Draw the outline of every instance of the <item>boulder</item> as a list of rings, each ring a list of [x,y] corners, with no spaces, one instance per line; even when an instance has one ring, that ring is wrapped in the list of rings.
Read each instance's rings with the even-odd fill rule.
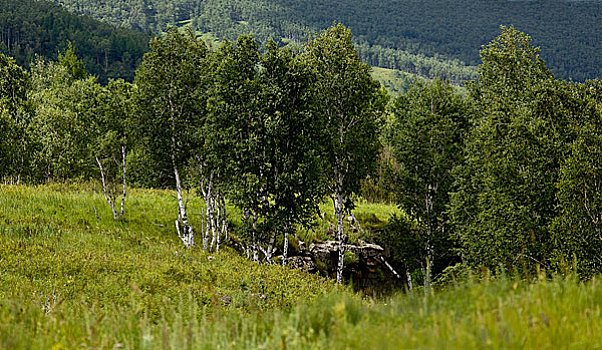
[[[317,272],[317,269],[314,260],[309,256],[294,256],[287,258],[287,265],[291,267],[307,271],[311,273]]]

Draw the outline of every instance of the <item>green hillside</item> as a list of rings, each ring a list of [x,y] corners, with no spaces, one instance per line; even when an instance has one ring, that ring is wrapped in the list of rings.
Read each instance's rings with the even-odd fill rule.
[[[602,28],[599,24],[602,3],[598,1],[529,1],[485,0],[473,1],[429,0],[423,1],[389,0],[368,3],[361,1],[324,1],[263,0],[259,1],[183,0],[172,1],[158,0],[101,1],[95,0],[54,0],[73,10],[114,24],[146,31],[160,32],[167,24],[187,20],[199,31],[215,33],[219,37],[236,38],[239,34],[253,33],[262,41],[270,37],[292,41],[303,41],[308,30],[321,30],[336,21],[341,21],[352,29],[364,60],[376,66],[398,69],[430,77],[450,77],[451,81],[473,78],[475,74],[465,71],[479,62],[478,49],[498,34],[500,24],[513,25],[535,38],[535,44],[542,46],[544,59],[559,78],[581,80],[602,76],[602,47],[598,44],[602,37]],[[433,60],[453,65],[442,70]]]
[[[56,5],[46,1],[25,0],[21,1],[5,0],[0,0],[0,52],[15,58],[18,64],[27,66],[39,55],[48,59],[56,60],[59,52],[66,50],[68,41],[71,41],[79,57],[81,57],[88,71],[98,77],[100,81],[118,77],[133,80],[135,69],[143,54],[148,48],[149,36],[140,32],[129,29],[116,27],[85,16],[77,16]]]
[[[169,191],[133,190],[129,199],[130,214],[125,221],[113,221],[102,196],[94,187],[61,185],[37,186],[0,186],[0,347],[10,349],[128,348],[133,349],[388,349],[411,348],[595,348],[602,336],[601,312],[602,290],[598,279],[583,284],[572,278],[541,280],[533,284],[516,279],[481,277],[452,283],[426,297],[421,293],[399,295],[383,300],[361,298],[319,277],[274,265],[253,263],[228,250],[212,255],[203,254],[200,249],[184,249],[172,229],[172,195]],[[197,211],[201,203],[194,199],[189,205]]]

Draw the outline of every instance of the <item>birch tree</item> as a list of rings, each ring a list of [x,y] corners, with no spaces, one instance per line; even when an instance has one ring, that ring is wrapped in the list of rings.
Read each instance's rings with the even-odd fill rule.
[[[245,213],[250,254],[254,260],[260,260],[260,253],[266,262],[272,263],[278,239],[282,236],[285,262],[289,235],[300,224],[307,224],[316,213],[322,191],[316,143],[318,138],[311,120],[309,78],[307,66],[300,56],[287,49],[279,49],[274,41],[268,43],[265,54],[260,54],[257,42],[250,36],[240,37],[236,45],[226,42],[220,49],[216,58],[216,83],[211,103],[213,135],[218,138],[216,150],[212,154],[227,155],[230,195],[234,203]]]
[[[14,60],[0,53],[0,180],[7,182],[9,179],[17,182],[21,179],[21,175],[26,171],[28,150],[25,132],[29,119],[29,112],[26,107],[27,105],[27,91],[30,85],[29,77],[25,71],[16,64]]]
[[[151,50],[144,57],[136,77],[136,83],[139,88],[138,108],[141,119],[140,126],[148,150],[159,167],[171,170],[177,195],[178,215],[175,225],[179,236],[187,248],[195,244],[193,228],[189,221],[184,193],[185,189],[181,171],[193,156],[201,143],[196,127],[202,124],[205,117],[206,102],[205,95],[207,83],[207,48],[202,40],[197,40],[192,32],[181,33],[175,27],[167,31],[164,37],[153,39],[150,44]]]
[[[461,163],[463,156],[462,152],[464,139],[468,130],[470,107],[453,89],[449,84],[437,80],[431,84],[425,85],[418,83],[410,88],[408,92],[397,99],[393,110],[394,118],[390,141],[399,167],[395,181],[398,205],[412,220],[417,221],[423,244],[421,251],[424,278],[425,292],[429,289],[436,258],[445,259],[450,249],[448,224],[446,213],[453,182],[452,170]]]
[[[132,142],[131,131],[131,121],[134,111],[134,95],[136,90],[134,85],[127,83],[122,80],[111,80],[106,88],[102,89],[100,93],[101,105],[94,125],[96,134],[94,153],[94,158],[99,169],[101,182],[104,196],[110,207],[115,221],[123,217],[124,213],[127,183],[127,154]],[[120,197],[120,203],[116,202]]]
[[[313,104],[314,120],[323,132],[320,134],[322,167],[328,190],[333,201],[336,220],[338,248],[337,282],[342,283],[345,246],[343,222],[345,213],[353,209],[352,195],[358,191],[360,183],[372,169],[378,152],[378,127],[385,105],[385,98],[377,82],[373,80],[370,74],[370,66],[361,62],[353,44],[350,30],[338,23],[326,30],[306,45],[305,57],[313,72]]]
[[[87,76],[82,79],[75,79],[63,64],[39,61],[32,68],[32,81],[33,89],[29,95],[34,111],[29,130],[34,142],[35,153],[31,164],[39,174],[43,174],[45,180],[57,180],[64,181],[70,178],[85,178],[96,175],[94,159],[92,153],[95,135],[93,126],[99,113],[99,98],[101,88],[94,77]]]
[[[474,123],[466,139],[463,166],[455,172],[455,191],[451,194],[450,215],[454,229],[453,234],[462,245],[463,260],[470,264],[492,268],[506,267],[536,270],[537,266],[549,267],[551,241],[549,226],[558,212],[558,200],[556,184],[560,174],[561,160],[565,157],[567,144],[573,139],[570,123],[572,117],[568,107],[573,104],[569,95],[563,93],[562,83],[555,79],[528,35],[513,28],[502,27],[502,33],[480,51],[482,63],[479,67],[479,81],[469,85],[469,98],[473,101],[475,114]]]
[[[261,57],[261,72],[259,77],[262,89],[262,100],[263,148],[259,154],[260,158],[259,174],[264,178],[262,182],[264,193],[260,203],[264,203],[263,214],[272,223],[265,253],[266,261],[271,261],[277,236],[281,235],[283,239],[282,262],[286,265],[289,237],[297,227],[308,226],[319,211],[318,205],[324,194],[323,178],[320,172],[319,153],[319,124],[313,122],[311,111],[311,77],[308,64],[301,55],[288,49],[279,49],[274,41],[267,44],[266,52]]]
[[[243,184],[259,183],[246,169],[256,166],[248,162],[249,157],[256,154],[259,141],[253,137],[260,120],[258,70],[260,56],[258,43],[250,36],[240,36],[235,46],[232,42],[227,41],[217,50],[212,68],[214,83],[211,88],[208,104],[209,116],[207,131],[210,150],[206,159],[210,166],[209,173],[219,169],[219,184],[227,184],[229,196],[244,213],[249,252],[255,261],[259,260],[259,231],[258,227],[261,223],[255,210],[255,196],[247,196]]]

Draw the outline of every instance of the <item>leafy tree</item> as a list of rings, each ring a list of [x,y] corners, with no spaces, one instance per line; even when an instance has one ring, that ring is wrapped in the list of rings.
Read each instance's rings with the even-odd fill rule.
[[[163,38],[155,38],[151,43],[151,51],[146,54],[136,76],[136,83],[139,88],[138,108],[140,115],[139,124],[147,146],[147,151],[151,153],[156,165],[164,169],[171,169],[177,193],[178,207],[178,218],[175,223],[179,235],[187,247],[194,245],[194,231],[188,220],[183,192],[183,184],[180,172],[193,156],[201,143],[196,126],[202,125],[205,117],[207,78],[207,58],[208,51],[203,41],[197,39],[191,31],[182,33],[175,28],[170,28]]]
[[[393,112],[394,118],[391,143],[399,168],[396,175],[396,189],[398,204],[410,218],[418,223],[418,229],[422,232],[424,245],[421,249],[423,260],[425,291],[429,287],[431,279],[431,268],[439,258],[446,259],[450,254],[449,232],[446,212],[453,183],[452,170],[462,162],[462,150],[468,126],[470,110],[468,105],[454,90],[449,84],[437,80],[429,85],[417,84],[411,87],[409,91],[397,99]],[[438,266],[441,270],[446,266]]]
[[[257,251],[262,251],[267,261],[271,263],[277,237],[281,234],[284,238],[284,256],[286,260],[289,235],[298,224],[307,225],[315,214],[323,192],[320,183],[321,175],[318,168],[315,124],[311,123],[308,69],[301,58],[288,49],[279,49],[274,41],[268,44],[265,54],[259,54],[259,47],[253,37],[240,37],[236,47],[228,42],[218,52],[217,82],[214,99],[211,108],[214,113],[214,131],[229,130],[227,134],[222,133],[221,148],[229,150],[220,154],[229,154],[231,195],[236,204],[248,214],[251,246],[254,259],[258,259]]]
[[[111,208],[114,220],[123,217],[127,182],[126,174],[127,162],[127,154],[132,143],[132,121],[134,113],[134,106],[136,87],[122,80],[110,80],[108,86],[100,91],[100,98],[99,114],[94,121],[95,135],[94,157],[100,171],[104,196]],[[118,194],[122,196],[119,213],[115,210],[115,205]]]
[[[93,159],[92,152],[94,141],[93,125],[98,114],[100,87],[93,76],[82,80],[74,80],[66,68],[56,63],[39,61],[32,69],[33,84],[34,88],[31,92],[30,97],[35,111],[29,131],[36,143],[35,148],[35,154],[32,165],[43,179],[64,181],[71,178],[91,176],[93,171]]]
[[[383,246],[389,251],[390,257],[389,259],[397,271],[405,271],[408,292],[413,292],[415,274],[425,274],[424,258],[425,236],[417,226],[415,221],[404,215],[395,215],[390,217],[387,223],[375,238],[377,243]]]
[[[267,249],[268,259],[271,254],[277,232],[283,233],[283,263],[286,264],[289,235],[298,226],[308,226],[318,212],[318,206],[324,193],[319,161],[319,124],[313,123],[311,111],[311,100],[310,77],[307,64],[300,55],[294,55],[290,49],[278,49],[277,44],[272,41],[267,45],[267,50],[261,60],[262,69],[259,77],[262,88],[263,140],[263,167],[259,172],[265,179],[265,198],[263,202],[269,206],[265,208],[264,216],[274,222]]]
[[[372,169],[378,152],[378,126],[384,107],[385,98],[377,83],[370,77],[370,66],[361,62],[351,39],[351,32],[340,23],[326,30],[306,45],[305,57],[314,75],[312,82],[313,92],[313,105],[315,116],[314,122],[322,132],[319,137],[321,141],[321,164],[327,187],[334,204],[334,212],[337,219],[337,238],[339,245],[339,260],[337,270],[337,282],[342,282],[342,277],[345,246],[343,228],[343,217],[346,210],[351,211],[353,207],[352,195],[358,191],[360,183]]]
[[[88,77],[88,72],[86,71],[84,63],[76,56],[74,49],[71,42],[69,40],[68,45],[68,49],[63,53],[59,53],[58,58],[58,64],[66,69],[66,70],[72,78],[76,80],[80,80],[84,79]]]
[[[552,237],[555,248],[554,260],[558,268],[565,269],[570,266],[574,266],[579,274],[584,277],[590,277],[602,272],[602,262],[601,258],[602,248],[602,185],[601,181],[602,175],[602,82],[598,80],[580,84],[574,84],[571,89],[575,97],[577,114],[577,137],[570,146],[570,150],[567,157],[563,160],[557,185],[558,190],[559,214],[552,226]]]
[[[26,170],[28,150],[28,144],[26,130],[29,119],[29,113],[27,99],[27,93],[30,86],[30,80],[28,74],[16,64],[14,60],[0,53],[0,176],[5,182],[9,177],[18,181]]]
[[[500,36],[481,50],[482,63],[479,67],[480,77],[476,84],[471,86],[470,95],[475,105],[475,124],[467,140],[464,165],[456,173],[457,188],[452,196],[451,211],[456,236],[463,246],[463,259],[469,263],[496,268],[500,265],[511,269],[521,265],[526,268],[540,264],[546,268],[550,252],[549,224],[556,215],[556,193],[555,186],[566,141],[570,139],[569,118],[563,106],[564,86],[555,80],[528,36],[512,28],[503,27]]]
[[[228,189],[228,194],[235,204],[245,211],[245,220],[249,226],[254,226],[248,231],[254,260],[258,260],[258,251],[257,222],[259,213],[251,212],[256,207],[258,194],[252,191],[257,189],[259,181],[251,170],[259,165],[255,162],[249,165],[246,161],[256,161],[251,157],[260,155],[255,153],[260,146],[257,133],[261,126],[260,103],[260,89],[258,77],[258,68],[260,61],[259,46],[252,36],[240,36],[236,45],[229,41],[224,42],[215,55],[212,68],[214,82],[211,87],[208,101],[209,121],[207,125],[207,143],[208,149],[205,153],[206,173],[211,180],[210,173],[214,173],[214,186],[217,191]],[[208,194],[209,189],[202,191]]]

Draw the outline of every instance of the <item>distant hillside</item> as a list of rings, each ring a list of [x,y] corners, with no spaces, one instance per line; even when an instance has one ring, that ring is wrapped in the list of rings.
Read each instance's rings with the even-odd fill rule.
[[[149,36],[140,32],[129,29],[116,27],[85,16],[77,16],[54,4],[46,1],[28,0],[0,0],[0,51],[15,58],[20,65],[28,65],[37,55],[56,60],[59,51],[65,51],[68,41],[72,42],[77,54],[84,62],[88,71],[97,76],[101,82],[111,78],[121,77],[129,80],[133,79],[136,65],[148,47]]]
[[[554,73],[560,78],[580,80],[602,76],[602,27],[600,23],[602,16],[602,1],[571,1],[549,0],[518,1],[498,0],[382,0],[378,1],[342,0],[323,1],[319,0],[68,0],[53,0],[79,13],[87,14],[111,23],[144,31],[160,32],[167,24],[188,21],[197,31],[214,33],[218,37],[234,38],[240,34],[252,32],[262,41],[270,37],[287,42],[304,40],[308,29],[314,31],[323,29],[338,20],[351,27],[358,42],[362,47],[362,58],[373,65],[398,69],[430,77],[441,76],[456,81],[474,77],[474,65],[479,63],[478,50],[499,33],[499,24],[512,25],[534,37],[536,45],[542,46],[543,56]]]

